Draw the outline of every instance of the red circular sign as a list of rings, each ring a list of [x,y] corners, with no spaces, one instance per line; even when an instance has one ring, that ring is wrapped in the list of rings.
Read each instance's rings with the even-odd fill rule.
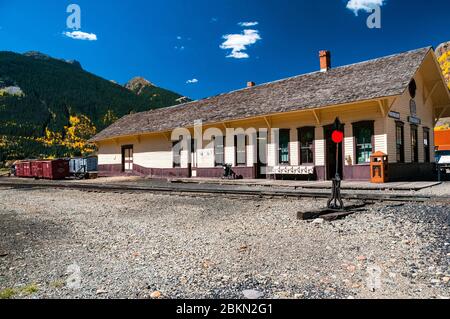
[[[340,131],[336,130],[334,131],[333,131],[332,135],[332,139],[334,143],[339,144],[337,143],[342,143],[342,142],[344,138],[344,133]]]

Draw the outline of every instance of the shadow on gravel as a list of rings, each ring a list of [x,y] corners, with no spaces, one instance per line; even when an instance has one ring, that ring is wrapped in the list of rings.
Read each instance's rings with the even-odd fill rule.
[[[239,299],[243,298],[243,291],[250,290],[260,293],[261,298],[290,299],[345,299],[354,294],[349,290],[337,287],[332,287],[311,282],[304,285],[280,285],[270,281],[262,284],[254,280],[250,280],[245,282],[236,283],[230,286],[212,289],[208,298],[219,299]]]
[[[10,212],[0,211],[0,252],[10,255],[23,253],[24,249],[33,249],[37,247],[42,248],[42,241],[54,241],[66,237],[69,232],[68,228],[55,223],[49,220],[30,219],[22,218],[15,212]],[[49,248],[48,243],[45,247]]]

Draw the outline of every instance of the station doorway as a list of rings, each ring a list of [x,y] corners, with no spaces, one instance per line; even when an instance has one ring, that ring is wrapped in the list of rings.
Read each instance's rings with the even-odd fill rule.
[[[124,145],[126,146],[122,146],[122,172],[129,172],[133,171],[133,145]]]

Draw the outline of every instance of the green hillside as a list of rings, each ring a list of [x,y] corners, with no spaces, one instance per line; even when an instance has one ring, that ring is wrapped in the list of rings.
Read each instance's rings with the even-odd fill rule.
[[[0,162],[11,159],[71,156],[85,151],[83,141],[112,123],[116,119],[132,112],[137,112],[174,105],[181,96],[173,92],[151,85],[144,85],[139,92],[128,89],[111,81],[106,80],[83,70],[79,62],[58,60],[37,52],[22,54],[10,52],[0,52]]]

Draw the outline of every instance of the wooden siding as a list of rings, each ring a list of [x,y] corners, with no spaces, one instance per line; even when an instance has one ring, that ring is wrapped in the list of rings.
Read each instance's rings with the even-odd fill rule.
[[[418,127],[418,145],[419,163],[423,163],[425,158],[424,153],[423,132],[423,128],[430,128],[430,153],[431,162],[435,162],[434,140],[433,127],[434,129],[433,112],[433,106],[431,98],[425,104],[425,98],[428,93],[425,87],[422,76],[418,73],[415,78],[417,85],[417,91],[415,100],[417,109],[417,117],[420,118],[422,123]],[[411,116],[410,109],[410,96],[408,90],[395,101],[391,109],[393,111],[400,113],[400,121],[404,123],[404,135],[405,163],[412,163],[411,154],[411,125],[408,121],[408,117]],[[395,133],[396,127],[396,120],[388,117],[386,120],[386,128],[385,130],[388,137],[387,142],[387,153],[390,155],[389,160],[390,163],[396,163],[396,137]]]

